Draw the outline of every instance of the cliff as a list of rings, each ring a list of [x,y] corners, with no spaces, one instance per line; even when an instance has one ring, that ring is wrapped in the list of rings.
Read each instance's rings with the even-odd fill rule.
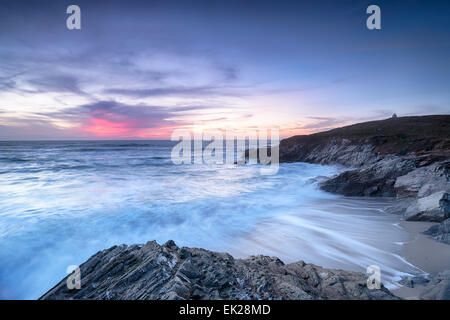
[[[353,166],[363,165],[388,155],[403,156],[409,154],[422,155],[426,154],[431,161],[448,158],[450,151],[450,115],[435,115],[431,116],[421,116],[393,118],[356,124],[314,134],[294,136],[280,141],[280,161],[285,162],[299,161],[325,164],[336,163]]]

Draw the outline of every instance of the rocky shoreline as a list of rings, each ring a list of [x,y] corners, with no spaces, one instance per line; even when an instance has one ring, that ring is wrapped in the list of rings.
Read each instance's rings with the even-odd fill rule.
[[[314,163],[343,165],[349,169],[338,175],[322,182],[320,186],[324,191],[350,196],[372,196],[395,197],[397,201],[386,210],[391,213],[401,214],[405,221],[425,221],[438,223],[422,233],[437,241],[450,245],[450,115],[442,116],[404,117],[358,124],[308,136],[297,136],[281,141],[279,149],[281,162],[300,161]],[[430,275],[429,279],[423,279],[427,285],[419,297],[425,299],[450,299],[450,270],[445,270],[435,275]]]
[[[450,244],[449,230],[450,214],[450,116],[424,116],[422,117],[411,117],[395,118],[358,124],[308,136],[295,136],[281,141],[279,149],[281,162],[299,161],[324,164],[340,164],[350,169],[321,183],[321,188],[326,191],[349,196],[373,196],[396,197],[397,201],[393,207],[388,209],[389,212],[402,214],[406,221],[425,221],[441,223],[425,232],[436,240]]]
[[[66,277],[40,299],[399,299],[383,286],[380,290],[369,290],[366,283],[367,275],[356,272],[326,269],[300,261],[286,265],[276,257],[256,256],[245,259],[236,259],[225,253],[218,253],[196,248],[178,248],[172,240],[161,246],[154,241],[144,245],[118,246],[98,252],[81,266],[82,290],[67,290]],[[402,214],[406,221],[425,221],[439,223],[424,232],[437,241],[450,245],[450,182],[450,116],[425,116],[397,118],[364,123],[306,136],[295,136],[281,141],[279,148],[281,162],[305,162],[323,164],[336,164],[346,166],[348,170],[320,183],[321,188],[327,191],[348,196],[373,196],[396,197],[395,204],[387,211]],[[443,271],[420,282],[425,288],[419,298],[428,299],[450,299],[450,271]],[[409,279],[404,284],[414,286],[414,281]]]

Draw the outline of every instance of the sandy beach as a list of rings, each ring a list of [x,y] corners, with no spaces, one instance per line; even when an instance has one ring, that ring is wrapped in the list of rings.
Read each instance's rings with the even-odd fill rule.
[[[402,221],[400,224],[401,227],[408,231],[411,239],[403,244],[401,252],[401,256],[411,263],[430,274],[435,274],[450,268],[450,247],[449,245],[437,242],[422,233],[435,223],[423,222],[416,222]],[[422,285],[416,285],[414,288],[404,287],[392,290],[394,294],[405,299],[417,299],[425,287]]]

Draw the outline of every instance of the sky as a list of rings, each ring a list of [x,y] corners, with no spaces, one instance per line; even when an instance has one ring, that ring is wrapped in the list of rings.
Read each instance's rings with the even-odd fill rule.
[[[354,123],[390,117],[394,112],[400,116],[450,113],[450,5],[448,1],[343,1],[233,1],[152,1],[81,1],[77,0],[31,1],[0,0],[0,140],[129,139],[168,139],[175,129],[201,130],[210,129],[249,131],[259,129],[278,128],[282,137],[316,132]],[[66,26],[66,7],[76,3],[81,9],[81,30],[68,30]],[[381,8],[381,30],[369,30],[366,26],[366,7],[375,3]]]

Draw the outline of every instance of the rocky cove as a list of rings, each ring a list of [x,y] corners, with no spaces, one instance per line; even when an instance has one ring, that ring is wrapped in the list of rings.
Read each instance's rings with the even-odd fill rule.
[[[435,239],[450,244],[449,232],[450,202],[449,194],[450,190],[449,176],[450,170],[450,116],[422,116],[397,118],[358,124],[308,136],[298,136],[283,140],[280,144],[280,161],[300,161],[327,164],[338,164],[351,168],[336,176],[321,183],[321,188],[326,191],[351,196],[394,197],[398,201],[388,210],[393,213],[402,214],[407,221],[425,221],[441,223],[426,232]]]
[[[286,264],[276,257],[255,256],[245,259],[236,259],[228,254],[193,248],[178,247],[172,240],[161,246],[152,241],[144,245],[116,246],[97,253],[80,266],[82,275],[82,290],[68,290],[64,279],[42,297],[42,299],[398,299],[395,295],[383,287],[379,290],[369,290],[366,283],[367,275],[359,272],[327,269],[300,261]],[[448,247],[449,243],[449,182],[450,116],[426,116],[422,117],[406,117],[363,123],[306,136],[297,136],[282,140],[279,147],[281,162],[303,162],[340,165],[348,168],[343,172],[321,182],[321,188],[329,192],[348,196],[395,197],[389,212],[402,215],[405,221],[431,222],[436,223],[424,233]],[[404,279],[404,285],[408,287],[421,286],[420,299],[449,299],[450,277],[449,271],[443,270],[426,278]]]

